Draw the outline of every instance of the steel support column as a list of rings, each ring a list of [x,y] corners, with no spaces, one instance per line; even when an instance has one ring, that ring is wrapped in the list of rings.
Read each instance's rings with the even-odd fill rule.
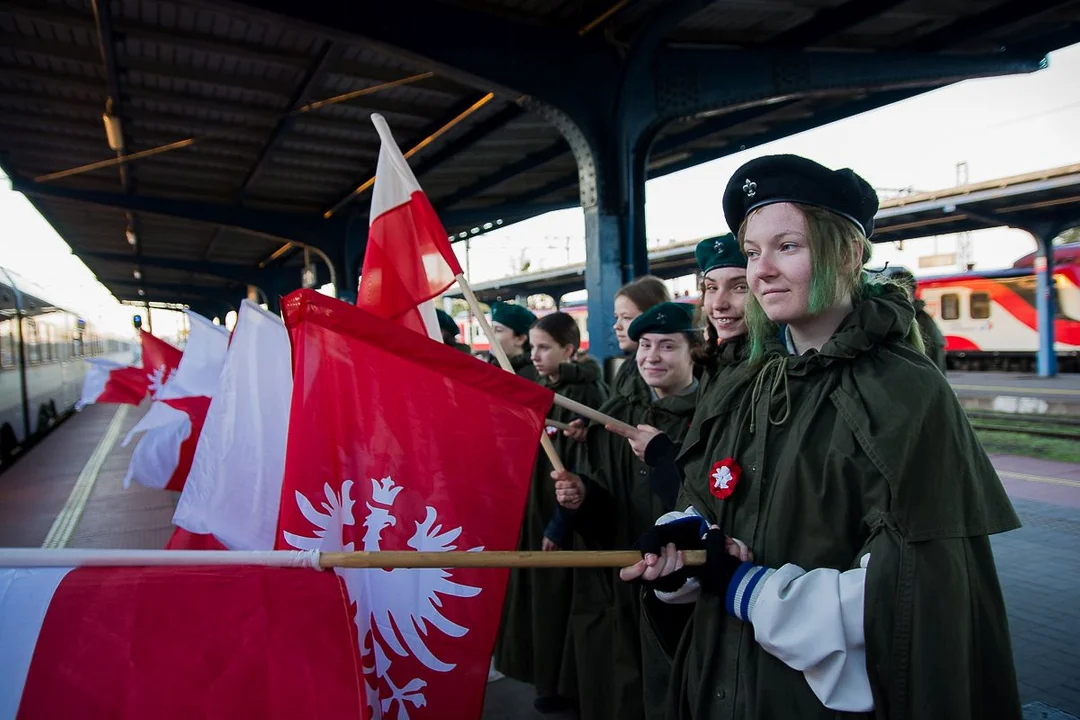
[[[1053,275],[1054,269],[1054,256],[1052,243],[1060,229],[1056,227],[1045,226],[1029,230],[1037,243],[1037,253],[1033,263],[1036,279],[1036,310],[1038,337],[1037,370],[1039,377],[1054,377],[1057,373],[1057,361],[1055,349],[1055,332],[1054,321],[1056,313],[1056,295]]]

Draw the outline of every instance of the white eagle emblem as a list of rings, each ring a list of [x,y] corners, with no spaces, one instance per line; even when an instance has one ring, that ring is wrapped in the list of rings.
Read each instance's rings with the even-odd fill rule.
[[[170,375],[169,370],[165,364],[161,364],[150,373],[146,374],[149,381],[148,389],[152,398],[156,399],[159,393],[168,380]]]
[[[394,656],[414,658],[430,671],[450,672],[455,666],[436,657],[426,644],[432,626],[446,635],[459,638],[470,630],[447,619],[441,612],[444,596],[465,598],[478,596],[482,589],[452,582],[450,571],[443,569],[337,569],[357,609],[355,619],[367,693],[367,701],[373,718],[397,718],[408,720],[408,705],[418,708],[427,705],[423,690],[427,684],[421,677],[394,681],[390,673]],[[355,525],[351,492],[353,482],[345,479],[338,494],[328,484],[324,484],[325,502],[319,503],[325,512],[316,509],[303,494],[296,492],[298,507],[306,519],[317,528],[311,537],[284,532],[285,541],[297,549],[354,552],[355,543],[345,542],[344,527]],[[381,531],[398,523],[391,508],[403,488],[388,477],[372,481],[372,501],[367,504],[368,514],[364,521],[363,551],[380,551]],[[435,508],[427,505],[425,521],[418,523],[407,545],[417,551],[447,551],[457,549],[453,543],[463,531],[460,527],[443,532]]]
[[[714,472],[712,476],[715,481],[714,488],[724,490],[729,489],[729,483],[734,479],[730,469],[726,466],[722,466]]]

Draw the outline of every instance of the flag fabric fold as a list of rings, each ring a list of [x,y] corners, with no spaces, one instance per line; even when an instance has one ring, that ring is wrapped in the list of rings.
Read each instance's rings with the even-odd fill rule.
[[[381,141],[371,205],[369,230],[357,300],[358,306],[382,318],[391,319],[435,339],[441,339],[432,299],[447,290],[462,271],[444,228],[396,143],[384,118],[374,113],[372,119]]]
[[[539,439],[553,396],[551,391],[423,337],[395,323],[310,291],[298,291],[284,299],[284,316],[292,340],[294,380],[276,549],[365,550],[514,550]],[[398,570],[340,570],[356,610],[356,637],[361,650],[369,703],[375,717],[412,718],[479,717],[508,574],[505,570]]]
[[[0,718],[78,718],[119,720],[258,717],[263,718],[367,718],[356,642],[349,631],[352,613],[341,580],[333,574],[304,569],[238,567],[0,569]]]
[[[210,401],[200,439],[194,451],[192,466],[172,520],[178,528],[168,546],[177,549],[204,549],[267,550],[273,548],[282,487],[292,387],[292,371],[289,338],[281,318],[244,299],[241,306],[220,374],[220,386]]]
[[[191,311],[187,311],[190,327],[187,345],[174,372],[170,373],[156,395],[149,410],[129,432],[121,444],[126,447],[137,434],[143,433],[132,455],[124,482],[126,488],[133,479],[144,486],[177,491],[182,490],[186,481],[211,397],[216,393],[229,339],[226,329]]]
[[[110,403],[140,405],[148,393],[155,394],[163,387],[168,378],[177,368],[182,354],[180,350],[140,328],[141,350],[141,364],[128,366],[100,358],[85,358],[88,365],[80,398],[75,405],[76,410],[80,410],[88,405],[98,403]]]

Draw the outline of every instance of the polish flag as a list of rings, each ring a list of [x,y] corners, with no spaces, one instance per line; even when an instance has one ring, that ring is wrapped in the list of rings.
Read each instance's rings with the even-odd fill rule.
[[[432,299],[446,291],[462,271],[443,226],[396,143],[384,118],[374,113],[371,117],[381,140],[381,145],[372,197],[369,232],[356,305],[373,314],[394,321],[441,342],[441,335]]]
[[[273,548],[282,487],[293,379],[289,336],[280,317],[266,311],[250,301],[243,300],[224,361],[218,392],[211,398],[201,438],[196,446],[191,470],[172,519],[177,528],[167,547],[173,549],[269,550]]]
[[[333,551],[384,551],[511,550],[516,546],[542,427],[554,396],[550,390],[332,298],[303,289],[283,298],[283,315],[292,340],[294,381],[276,549]],[[337,569],[356,607],[355,628],[372,715],[387,720],[478,719],[481,714],[491,656],[502,610],[508,570],[374,569]],[[478,441],[498,451],[477,453]],[[469,418],[468,422],[446,422],[446,418]]]
[[[350,630],[354,617],[341,579],[336,574],[299,568],[195,566],[175,567],[0,568],[0,718],[80,718],[90,720],[280,718],[368,718],[356,637]]]
[[[147,392],[156,393],[176,369],[183,354],[180,350],[140,329],[142,345],[142,366],[125,366],[115,362],[97,358],[87,358],[88,367],[81,396],[75,407],[79,410],[88,405],[98,403],[113,403],[139,405],[146,396]]]
[[[216,393],[229,339],[228,330],[193,312],[187,311],[190,327],[188,342],[178,366],[162,386],[149,410],[131,430],[121,444],[126,447],[137,434],[143,433],[132,455],[123,486],[128,487],[133,479],[144,486],[177,491],[182,489],[187,478],[211,398]]]

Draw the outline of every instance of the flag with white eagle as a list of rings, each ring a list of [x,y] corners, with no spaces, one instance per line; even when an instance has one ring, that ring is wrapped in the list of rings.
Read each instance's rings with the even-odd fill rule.
[[[298,291],[284,300],[284,317],[292,340],[294,379],[277,545],[280,549],[445,551],[514,550],[539,437],[553,396],[550,391],[348,304],[308,291]],[[355,607],[355,627],[372,717],[401,718],[479,717],[508,574],[505,569],[338,569]]]

